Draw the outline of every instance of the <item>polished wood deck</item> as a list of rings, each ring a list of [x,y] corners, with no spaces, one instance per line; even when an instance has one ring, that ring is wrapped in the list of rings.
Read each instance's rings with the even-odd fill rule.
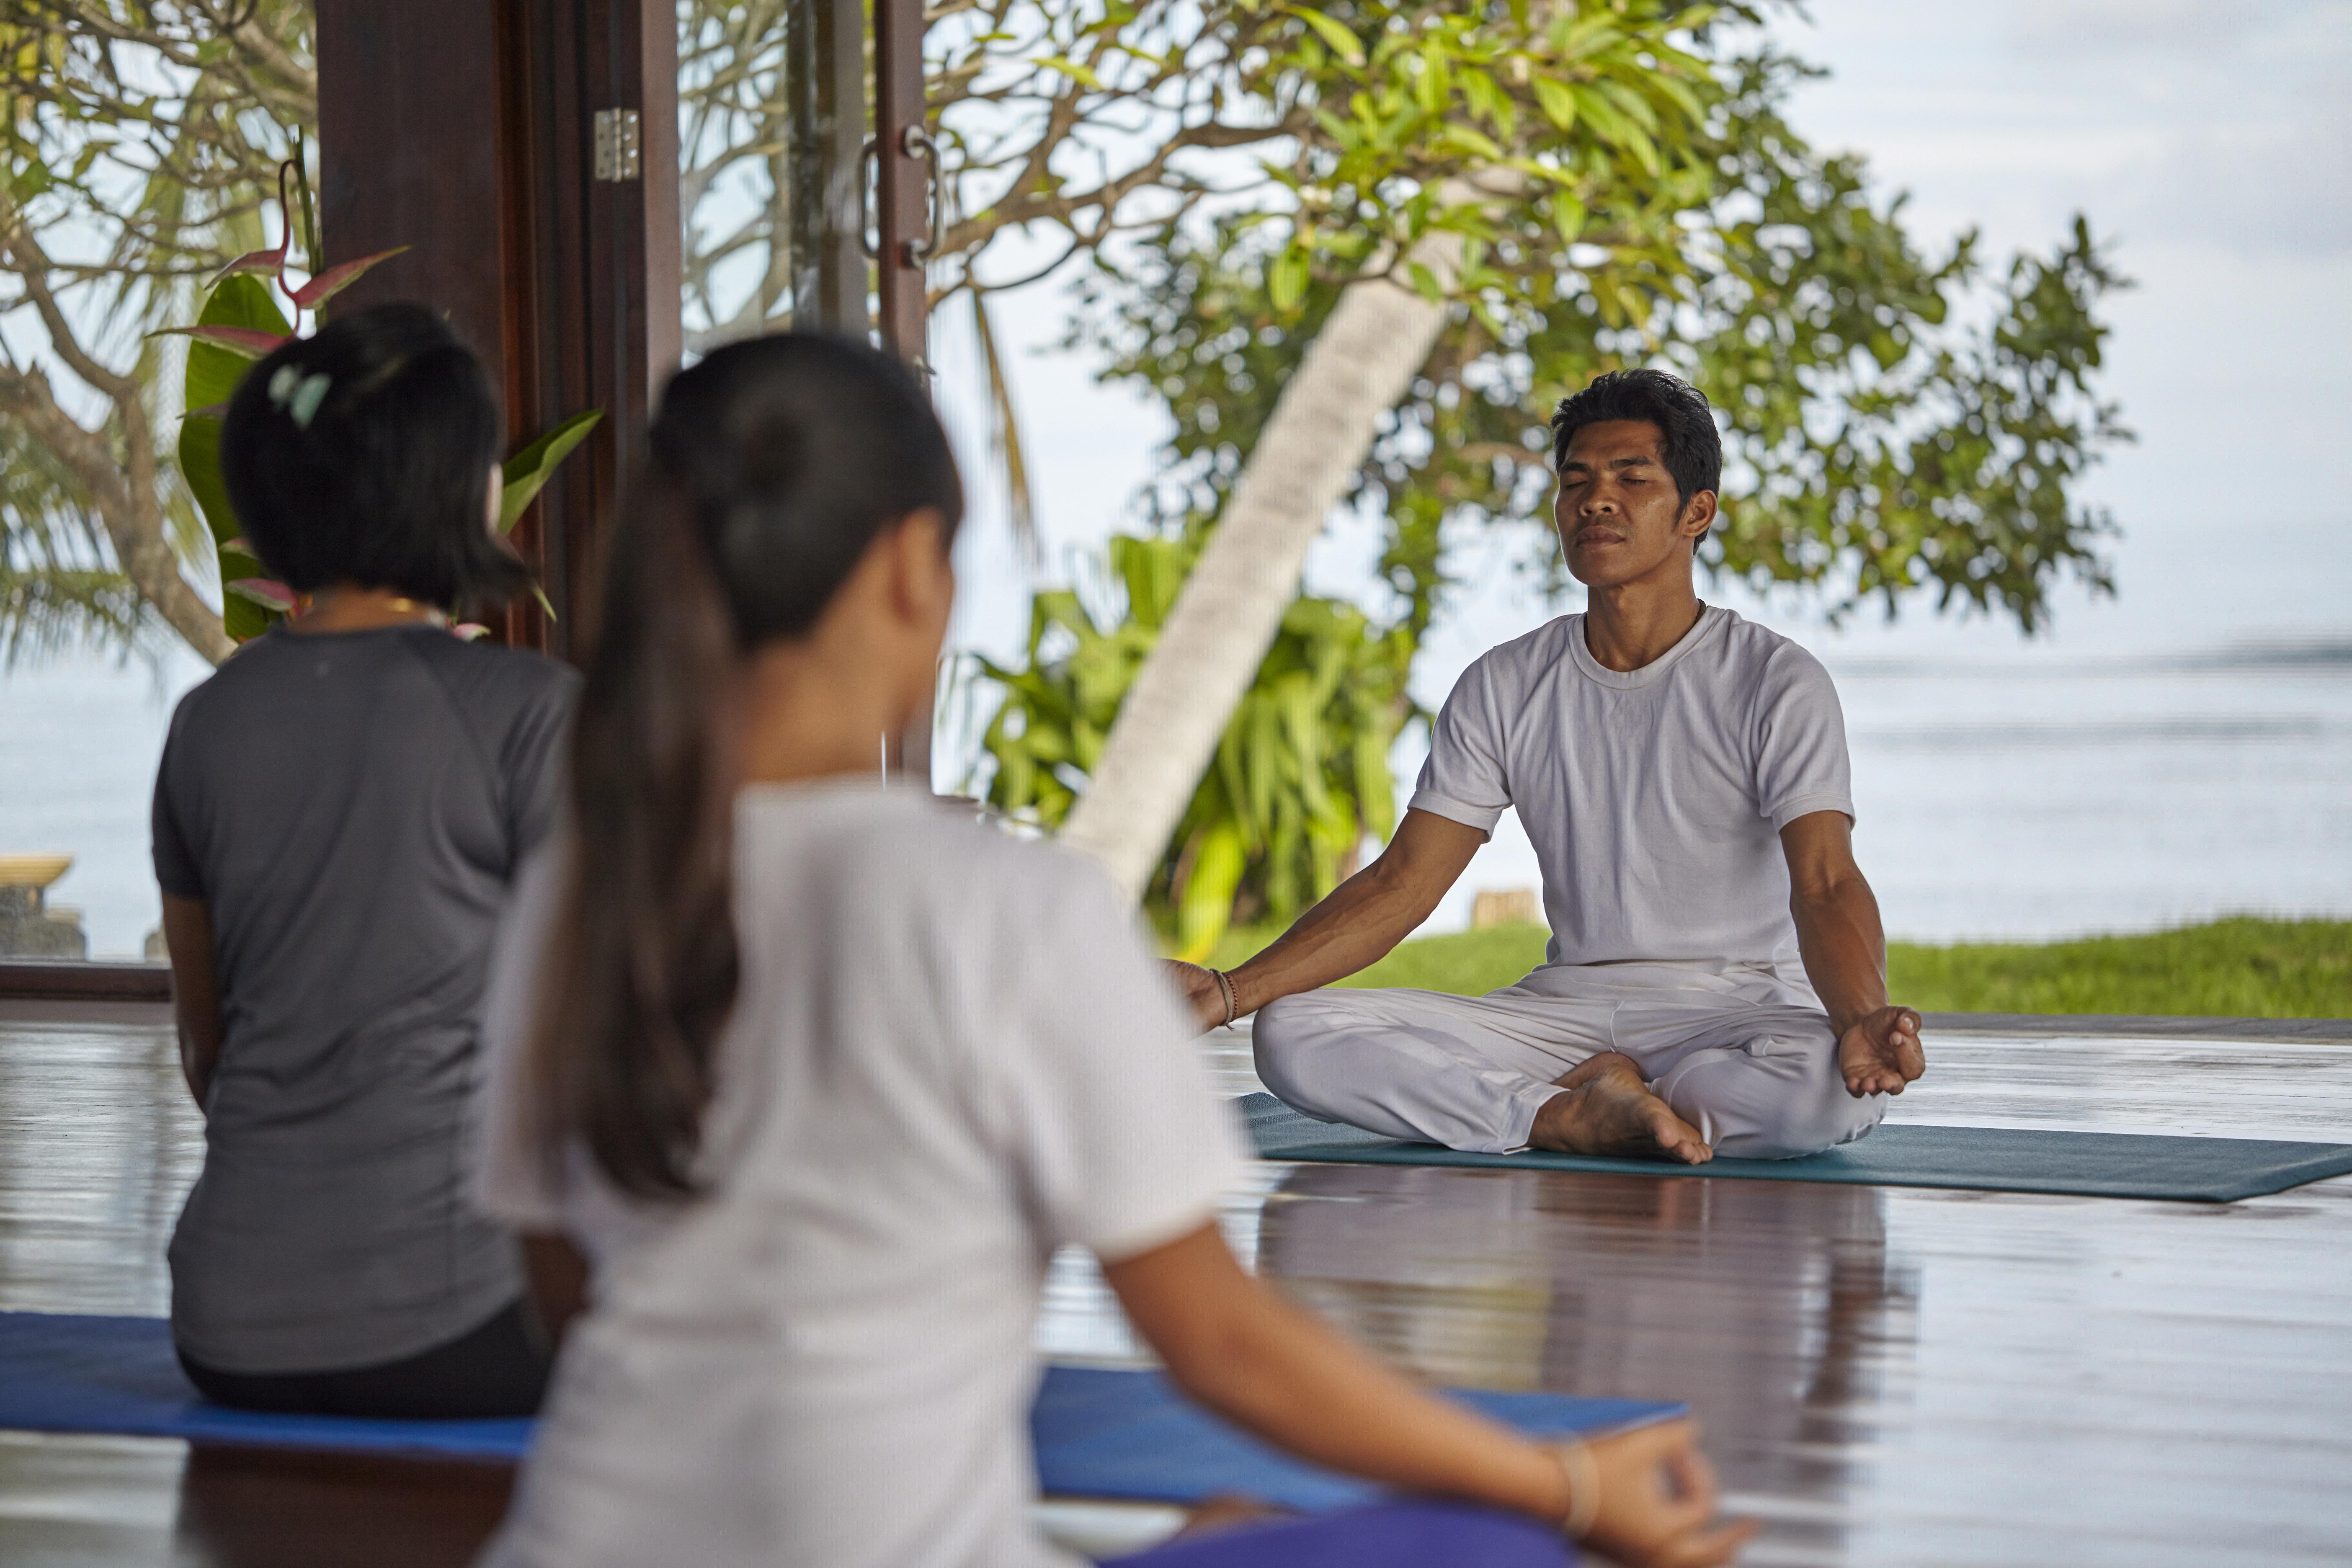
[[[1689,1400],[1700,1415],[1736,1507],[1768,1522],[1745,1561],[1757,1564],[2341,1564],[2352,1562],[2352,1177],[2229,1205],[1526,1172],[1263,1164],[1233,1197],[1225,1218],[1243,1255],[1397,1362],[1447,1383]],[[0,1562],[17,1564],[461,1563],[497,1516],[507,1478],[494,1468],[190,1451],[175,1443],[0,1435]],[[198,1150],[160,1008],[15,1003],[0,1013],[0,1309],[162,1313],[167,1300],[161,1252]],[[1931,1076],[1897,1104],[1907,1121],[2352,1140],[2352,1047],[2326,1042],[1930,1036]],[[1088,1261],[1057,1259],[1037,1340],[1057,1357],[1131,1363],[1139,1352]],[[1066,1506],[1049,1516],[1067,1540],[1108,1549],[1166,1527],[1162,1510]],[[1253,1089],[1244,1041],[1218,1036],[1206,1044],[1229,1090]]]

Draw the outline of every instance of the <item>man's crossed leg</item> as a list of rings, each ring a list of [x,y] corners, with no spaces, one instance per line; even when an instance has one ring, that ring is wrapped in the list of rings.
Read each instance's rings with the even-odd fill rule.
[[[1258,1076],[1278,1097],[1307,1114],[1391,1136],[1499,1154],[1536,1146],[1567,1152],[1658,1154],[1698,1163],[1713,1153],[1772,1160],[1811,1153],[1865,1136],[1885,1113],[1885,1095],[1851,1095],[1828,1016],[1815,1009],[1684,992],[1584,998],[1541,994],[1514,985],[1476,998],[1412,990],[1319,990],[1282,997],[1259,1011],[1254,1028]]]

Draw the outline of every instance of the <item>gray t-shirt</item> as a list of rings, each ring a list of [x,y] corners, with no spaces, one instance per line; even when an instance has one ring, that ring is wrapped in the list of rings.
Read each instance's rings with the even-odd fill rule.
[[[402,1359],[457,1337],[499,1311],[522,1290],[514,1241],[468,1205],[466,1124],[493,931],[516,868],[556,815],[560,753],[578,684],[575,673],[536,654],[467,642],[422,625],[351,633],[272,633],[249,644],[179,703],[162,760],[153,803],[153,862],[163,891],[210,904],[226,1031],[205,1107],[207,1155],[171,1245],[175,1339],[191,1358],[222,1371],[250,1373],[336,1370]]]

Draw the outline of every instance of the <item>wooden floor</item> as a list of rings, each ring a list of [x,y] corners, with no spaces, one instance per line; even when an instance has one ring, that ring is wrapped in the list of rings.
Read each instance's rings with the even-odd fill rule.
[[[1526,1172],[1266,1164],[1233,1197],[1225,1217],[1243,1255],[1396,1362],[1448,1384],[1688,1400],[1698,1411],[1736,1507],[1767,1521],[1750,1564],[2352,1564],[2352,1177],[2229,1205]],[[491,1467],[272,1458],[167,1443],[0,1435],[0,1563],[431,1564],[464,1563],[501,1506],[507,1477]],[[0,1309],[162,1314],[168,1301],[161,1252],[198,1150],[159,1009],[16,1005],[0,1016]],[[1930,1036],[1931,1076],[1897,1104],[1899,1120],[2352,1141],[2352,1045]],[[1057,1259],[1037,1341],[1055,1357],[1132,1364],[1139,1350],[1089,1262]],[[1048,1515],[1065,1539],[1108,1550],[1165,1527],[1160,1511],[1064,1506]],[[1252,1089],[1244,1043],[1221,1037],[1207,1044],[1228,1089]]]

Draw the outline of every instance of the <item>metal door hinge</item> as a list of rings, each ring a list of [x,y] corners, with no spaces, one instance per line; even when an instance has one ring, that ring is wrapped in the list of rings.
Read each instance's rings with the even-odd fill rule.
[[[599,181],[619,183],[641,178],[641,122],[639,110],[625,109],[597,110],[593,117],[593,177]]]

